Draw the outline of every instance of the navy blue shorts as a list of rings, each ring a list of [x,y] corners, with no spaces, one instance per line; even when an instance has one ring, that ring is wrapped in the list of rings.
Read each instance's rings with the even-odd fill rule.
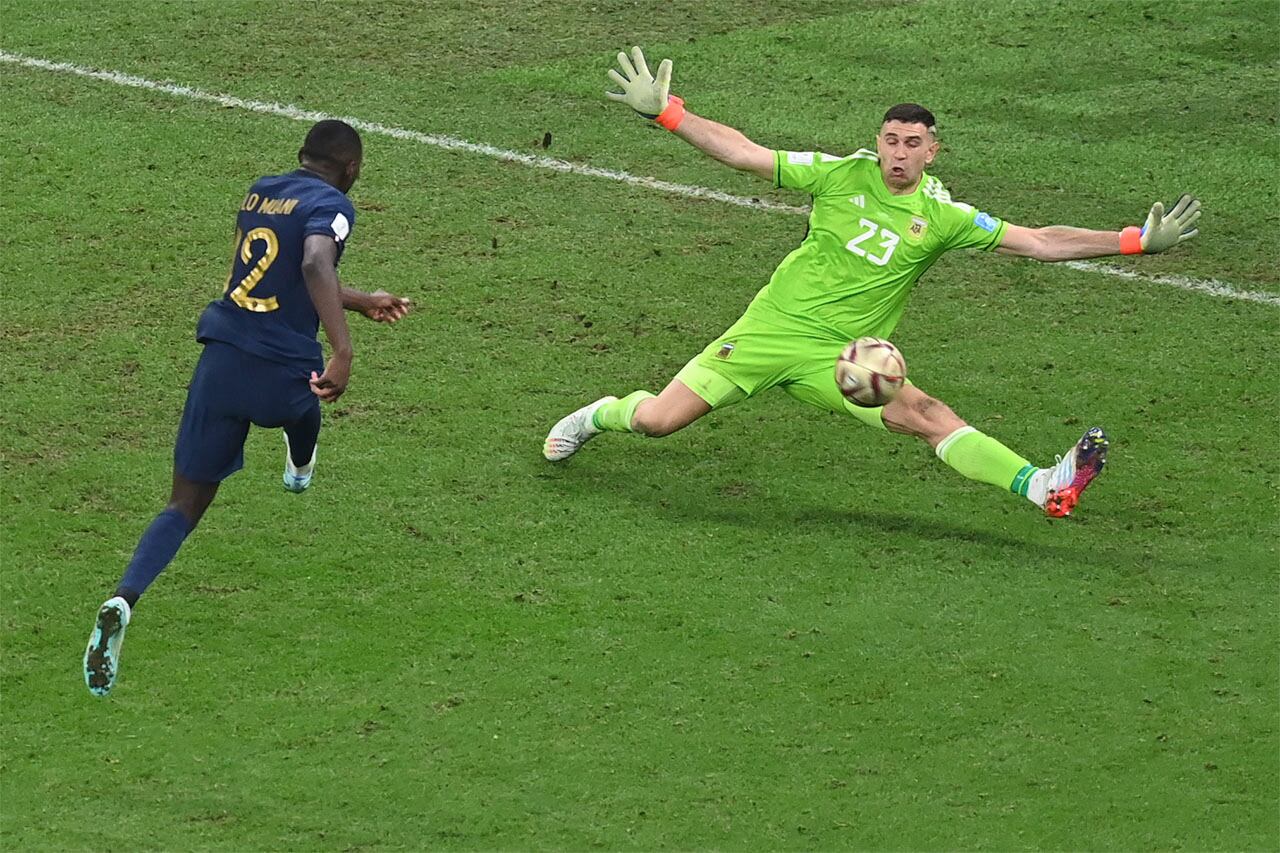
[[[323,369],[322,365],[284,364],[252,355],[226,343],[210,340],[205,346],[190,384],[174,452],[175,468],[179,474],[194,482],[219,482],[243,468],[243,447],[251,423],[261,427],[274,428],[289,426],[313,414],[319,407],[319,401],[308,385],[311,369]]]

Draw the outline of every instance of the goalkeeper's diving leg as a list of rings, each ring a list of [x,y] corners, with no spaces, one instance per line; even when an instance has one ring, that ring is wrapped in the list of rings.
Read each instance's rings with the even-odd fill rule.
[[[637,433],[651,437],[663,437],[682,429],[710,412],[713,406],[676,377],[656,396],[647,391],[638,390],[621,399],[608,395],[560,419],[545,438],[543,453],[548,460],[561,461],[571,456],[589,440],[604,431]]]
[[[882,409],[883,424],[891,431],[916,436],[928,442],[940,459],[967,478],[995,485],[1027,498],[1053,517],[1069,516],[1086,488],[1105,466],[1109,443],[1101,427],[1091,427],[1073,447],[1051,468],[1038,468],[995,439],[968,425],[947,406],[914,386],[904,387],[896,398]]]

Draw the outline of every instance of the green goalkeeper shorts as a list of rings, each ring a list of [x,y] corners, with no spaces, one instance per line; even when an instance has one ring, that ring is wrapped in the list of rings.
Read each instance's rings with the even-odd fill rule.
[[[850,416],[868,425],[883,428],[882,409],[856,406],[845,399],[835,382],[834,369],[837,357],[848,343],[848,339],[825,336],[821,332],[804,333],[774,325],[755,317],[744,316],[684,366],[676,377],[715,410],[733,404],[773,387],[779,387],[792,397],[817,408]]]

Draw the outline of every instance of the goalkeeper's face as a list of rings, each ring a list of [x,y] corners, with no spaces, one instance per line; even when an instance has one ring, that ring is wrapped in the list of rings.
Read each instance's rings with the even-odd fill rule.
[[[938,151],[939,145],[932,132],[923,124],[892,120],[884,123],[877,137],[877,147],[883,179],[892,192],[900,194],[912,192],[918,184],[925,169],[931,165]]]

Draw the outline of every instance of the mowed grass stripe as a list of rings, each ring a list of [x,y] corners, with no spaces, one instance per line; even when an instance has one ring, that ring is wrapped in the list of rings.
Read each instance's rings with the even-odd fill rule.
[[[222,106],[310,122],[331,118],[339,118],[362,131],[454,151],[462,151],[536,168],[606,179],[667,193],[774,212],[808,215],[809,208],[727,193],[707,187],[671,182],[554,158],[527,154],[447,135],[425,133],[348,116],[338,116],[290,105],[207,92],[192,87],[156,81],[120,72],[93,69],[71,63],[48,60],[0,50],[0,61],[46,71],[71,74],[123,86],[143,89]],[[1074,260],[1066,265],[1075,270],[1172,287],[1220,298],[1235,299],[1280,307],[1280,295],[1245,290],[1226,282],[1168,274],[1154,276],[1108,264]]]

